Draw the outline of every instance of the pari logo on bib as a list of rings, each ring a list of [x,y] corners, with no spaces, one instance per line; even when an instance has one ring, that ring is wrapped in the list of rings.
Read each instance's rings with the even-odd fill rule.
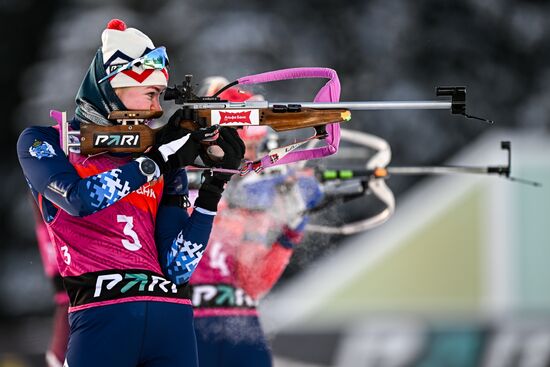
[[[98,82],[102,83],[109,80],[113,88],[140,86],[147,86],[158,85],[167,86],[168,80],[168,58],[164,47],[160,47],[156,48],[150,38],[142,32],[134,28],[127,28],[124,22],[117,19],[113,19],[108,23],[107,27],[102,34],[102,51],[104,63],[104,67],[107,75]]]

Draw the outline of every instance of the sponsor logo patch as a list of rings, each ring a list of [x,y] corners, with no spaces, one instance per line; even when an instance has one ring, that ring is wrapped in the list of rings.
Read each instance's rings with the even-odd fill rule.
[[[137,194],[144,195],[150,198],[156,199],[156,195],[154,190],[149,183],[146,183],[146,184],[142,186],[137,190],[136,191]]]
[[[80,306],[91,303],[131,297],[159,297],[177,299],[190,299],[190,288],[185,286],[178,287],[172,282],[163,276],[153,272],[145,270],[133,269],[116,271],[102,271],[87,273],[77,276],[70,276],[64,277],[63,282],[66,288],[73,307]]]
[[[95,289],[93,297],[96,298],[101,297],[102,293],[114,293],[118,292],[122,294],[129,292],[133,288],[135,288],[133,292],[135,294],[154,292],[162,294],[165,293],[177,294],[177,288],[175,284],[168,280],[162,277],[145,273],[126,273],[124,274],[115,273],[111,274],[100,275],[97,277]]]
[[[40,159],[45,158],[49,158],[55,156],[56,154],[52,145],[47,142],[38,140],[35,140],[34,142],[29,149],[29,151],[30,155],[36,158]]]
[[[140,147],[139,133],[114,133],[112,134],[93,134],[94,147]]]
[[[236,126],[259,125],[259,109],[241,110],[232,110],[211,110],[211,121],[212,125]]]
[[[227,284],[197,284],[192,286],[192,302],[194,307],[207,308],[224,308],[228,307],[233,308],[254,308],[258,306],[258,301],[249,296],[243,289]]]

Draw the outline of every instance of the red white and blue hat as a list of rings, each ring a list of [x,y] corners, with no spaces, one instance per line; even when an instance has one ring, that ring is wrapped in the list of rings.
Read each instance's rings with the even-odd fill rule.
[[[124,22],[118,19],[112,19],[108,24],[106,29],[102,32],[102,51],[105,69],[108,74],[117,68],[130,62],[152,51],[155,47],[150,38],[142,32],[134,28],[128,28]],[[113,88],[156,85],[167,86],[168,82],[168,72],[166,68],[160,70],[156,69],[146,69],[139,66],[133,66],[132,69],[122,71],[110,78],[110,83]]]

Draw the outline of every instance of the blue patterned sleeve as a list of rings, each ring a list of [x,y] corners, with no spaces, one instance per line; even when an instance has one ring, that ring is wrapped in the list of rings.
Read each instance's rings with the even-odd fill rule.
[[[188,282],[203,255],[210,236],[213,222],[215,216],[210,214],[204,213],[199,210],[195,209],[189,217],[186,211],[176,206],[167,206],[161,205],[157,214],[156,225],[156,239],[160,262],[164,275],[173,282],[178,285]]]
[[[131,162],[114,169],[82,179],[78,174],[63,152],[59,144],[59,134],[55,129],[48,127],[31,127],[23,131],[19,138],[17,145],[18,156],[23,172],[32,191],[43,195],[46,199],[73,216],[84,216],[92,214],[113,204],[146,183],[146,177],[139,171],[138,162]]]

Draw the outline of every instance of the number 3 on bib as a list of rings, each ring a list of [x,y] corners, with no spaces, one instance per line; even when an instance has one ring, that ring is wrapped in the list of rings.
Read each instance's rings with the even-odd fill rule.
[[[123,232],[125,235],[130,237],[133,240],[131,241],[127,239],[122,239],[122,243],[125,248],[130,251],[135,251],[139,250],[142,246],[136,233],[133,229],[134,225],[133,224],[133,217],[124,215],[117,215],[117,223],[125,223],[125,228],[124,226]]]

